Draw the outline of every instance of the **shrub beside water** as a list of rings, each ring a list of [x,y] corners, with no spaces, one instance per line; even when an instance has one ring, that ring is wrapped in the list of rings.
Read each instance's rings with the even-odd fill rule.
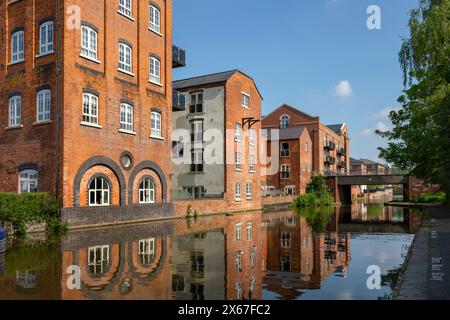
[[[413,197],[412,202],[415,203],[431,203],[442,204],[445,202],[446,198],[446,193],[444,192],[433,192],[429,193],[425,193],[415,197]]]
[[[334,197],[330,193],[324,177],[318,174],[314,174],[311,178],[311,181],[307,187],[306,193],[297,197],[294,201],[291,206],[294,208],[315,207],[322,206],[326,207],[332,205],[334,202]]]
[[[60,234],[67,231],[67,226],[61,223],[59,212],[61,205],[60,200],[46,193],[25,193],[21,194],[9,193],[0,193],[0,223],[10,223],[14,229],[15,233],[19,235],[25,235],[27,232],[27,223],[47,223],[47,232]]]

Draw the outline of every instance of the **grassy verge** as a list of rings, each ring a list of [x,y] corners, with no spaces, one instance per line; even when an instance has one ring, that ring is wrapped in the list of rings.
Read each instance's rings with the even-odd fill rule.
[[[446,198],[446,193],[444,192],[431,192],[429,193],[425,193],[418,196],[412,198],[412,202],[418,204],[416,203],[427,204],[442,204],[445,202]]]

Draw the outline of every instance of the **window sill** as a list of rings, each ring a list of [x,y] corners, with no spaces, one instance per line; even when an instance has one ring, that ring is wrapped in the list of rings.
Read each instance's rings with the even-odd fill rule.
[[[156,136],[152,136],[151,134],[150,139],[160,140],[161,141],[165,141],[165,138]]]
[[[241,105],[241,107],[246,109],[250,109],[250,107],[248,106]]]
[[[252,201],[254,199],[250,198],[246,198],[247,201]]]
[[[256,174],[256,171],[254,170],[250,170],[249,173],[252,174]]]
[[[50,124],[53,122],[50,120],[46,120],[44,121],[37,121],[32,124],[34,126],[40,126]]]
[[[15,125],[6,127],[5,130],[12,130],[19,129],[23,128],[23,124],[19,124],[21,125]]]
[[[80,124],[83,126],[99,129],[102,129],[102,126],[100,125],[87,122],[82,121]]]
[[[235,142],[238,143],[242,143],[242,140],[238,139],[235,139]]]
[[[148,29],[152,32],[161,37],[163,37],[163,34],[155,30],[150,27]]]
[[[235,199],[235,202],[241,203],[242,201],[242,199]]]
[[[156,85],[160,87],[164,87],[162,86],[164,85],[159,82],[156,82],[151,80],[147,81],[152,84]]]
[[[119,129],[119,132],[125,134],[132,135],[136,136],[137,134],[136,132],[122,129]]]
[[[189,172],[189,174],[197,175],[201,175],[206,173],[202,171],[203,172]]]
[[[51,55],[53,55],[55,53],[53,50],[48,52],[38,54],[37,56],[36,54],[36,58],[39,58]]]
[[[23,63],[24,61],[25,63],[25,59],[21,59],[21,60],[14,61],[9,63],[8,66],[11,66]]]
[[[122,16],[130,20],[131,21],[135,22],[135,19],[131,16],[124,13],[119,10],[117,12]]]
[[[239,172],[241,173],[244,171],[241,169],[235,169],[235,172]]]
[[[118,68],[117,70],[120,72],[130,76],[135,77],[135,74],[131,72]]]
[[[98,60],[84,55],[82,54],[80,54],[81,59],[82,58],[98,64],[101,64],[101,61]]]

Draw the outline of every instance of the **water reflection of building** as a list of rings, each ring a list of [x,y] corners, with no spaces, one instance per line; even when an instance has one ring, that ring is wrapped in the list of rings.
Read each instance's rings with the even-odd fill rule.
[[[264,280],[267,290],[276,293],[284,299],[294,299],[299,297],[303,289],[319,289],[323,280],[333,273],[338,272],[341,276],[346,274],[351,257],[350,252],[350,234],[339,234],[334,219],[330,219],[330,223],[327,227],[327,232],[323,234],[313,234],[305,219],[299,216],[294,216],[290,213],[275,213],[264,217],[267,224],[267,267]]]

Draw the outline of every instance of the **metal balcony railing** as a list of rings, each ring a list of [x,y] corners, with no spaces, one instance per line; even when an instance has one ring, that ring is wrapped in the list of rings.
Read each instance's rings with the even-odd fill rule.
[[[175,90],[173,90],[172,100],[173,104],[172,103],[172,108],[174,112],[179,111],[184,111],[186,106],[186,95],[182,93]]]
[[[186,51],[183,49],[174,45],[173,46],[172,53],[172,57],[173,67],[175,68],[182,67],[186,66]]]

